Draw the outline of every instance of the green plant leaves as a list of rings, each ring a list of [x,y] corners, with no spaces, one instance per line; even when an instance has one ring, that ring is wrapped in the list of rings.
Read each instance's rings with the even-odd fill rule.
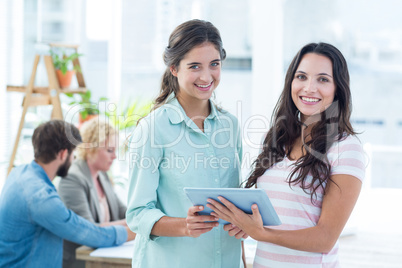
[[[120,130],[131,128],[136,126],[139,119],[146,116],[150,111],[153,105],[153,101],[144,101],[139,99],[122,102],[118,105],[116,110],[112,111],[103,111],[102,113],[109,118],[109,122],[115,127]],[[98,106],[99,102],[104,101],[108,101],[109,99],[105,97],[101,97],[95,102],[91,100],[92,95],[91,91],[87,89],[87,91],[83,93],[75,94],[68,93],[64,94],[70,98],[71,98],[69,105],[80,105],[80,111],[79,111],[81,118],[85,120],[88,115],[99,114],[101,113]]]
[[[76,66],[73,65],[73,61],[83,55],[76,52],[73,53],[69,55],[66,54],[65,50],[61,51],[61,56],[55,52],[51,49],[50,51],[51,57],[52,55],[53,62],[55,69],[59,69],[63,74],[66,74],[68,70],[72,70],[73,69],[78,72],[82,72],[80,67],[76,65]]]
[[[129,101],[126,103],[122,103],[119,105],[120,109],[109,114],[109,119],[112,125],[113,125],[120,130],[122,130],[136,126],[139,119],[146,116],[150,111],[153,105],[153,101],[142,101],[139,99],[133,101]]]
[[[101,101],[106,101],[109,99],[105,97],[103,97],[99,98],[98,103],[93,102],[92,103],[91,96],[91,92],[88,88],[85,93],[73,94],[70,93],[64,94],[73,100],[67,105],[73,106],[71,105],[79,105],[80,107],[80,111],[79,111],[81,118],[85,120],[88,115],[91,115],[100,114],[100,110],[98,108],[98,104]],[[77,99],[76,96],[79,96],[80,99]]]

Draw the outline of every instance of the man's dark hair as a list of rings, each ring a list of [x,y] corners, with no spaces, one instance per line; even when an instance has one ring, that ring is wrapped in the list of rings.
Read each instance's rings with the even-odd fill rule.
[[[46,164],[56,159],[58,153],[62,150],[67,149],[70,154],[82,140],[81,136],[78,129],[73,125],[62,120],[51,120],[38,126],[34,131],[32,138],[32,142],[34,149],[34,156],[35,160]]]

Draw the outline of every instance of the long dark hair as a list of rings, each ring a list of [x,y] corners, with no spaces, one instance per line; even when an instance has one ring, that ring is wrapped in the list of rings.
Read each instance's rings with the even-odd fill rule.
[[[276,163],[282,161],[285,156],[289,156],[296,139],[302,136],[303,140],[303,146],[306,153],[294,163],[294,168],[288,178],[289,186],[299,184],[303,190],[311,195],[311,200],[316,197],[318,188],[322,188],[325,195],[325,186],[327,181],[331,181],[330,175],[331,171],[331,167],[328,162],[327,155],[328,150],[335,141],[338,141],[348,135],[355,134],[350,122],[350,117],[352,108],[348,69],[346,61],[342,54],[338,49],[331,45],[326,43],[311,43],[304,46],[296,55],[293,59],[287,71],[283,91],[275,107],[271,122],[271,126],[263,143],[263,150],[253,164],[254,168],[247,181],[245,187],[248,188],[256,184],[258,178],[263,175],[265,171]],[[302,129],[307,126],[300,119],[300,113],[292,100],[291,93],[291,86],[296,71],[304,55],[309,53],[313,53],[324,56],[331,60],[333,69],[333,75],[336,88],[334,100],[332,104],[324,111],[320,115],[319,121],[313,125],[307,142],[302,134]],[[313,178],[311,182],[307,182],[306,178],[309,173]]]
[[[161,88],[159,95],[155,100],[155,104],[152,110],[154,110],[164,104],[169,95],[174,91],[176,95],[179,90],[179,86],[177,78],[171,74],[170,67],[178,68],[181,61],[190,50],[197,46],[201,45],[206,42],[212,43],[219,52],[222,61],[226,58],[226,53],[223,47],[220,34],[217,28],[211,22],[195,19],[183,23],[175,28],[175,30],[170,34],[168,46],[165,49],[163,56],[164,63],[167,67],[162,77]]]

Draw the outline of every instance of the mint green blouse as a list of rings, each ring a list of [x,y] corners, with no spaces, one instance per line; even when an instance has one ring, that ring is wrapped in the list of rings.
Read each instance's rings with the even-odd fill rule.
[[[226,188],[239,188],[240,178],[242,147],[239,124],[236,118],[228,112],[220,111],[210,102],[211,112],[204,122],[204,132],[202,132],[186,114],[176,98],[172,94],[165,105],[152,112],[140,121],[134,132],[129,145],[130,157],[130,181],[126,217],[128,225],[136,234],[132,265],[139,268],[156,267],[189,267],[194,268],[217,267],[243,267],[241,260],[241,241],[228,235],[223,229],[223,224],[197,238],[185,237],[157,237],[150,234],[154,224],[163,216],[186,218],[188,209],[192,205],[183,191],[183,187]]]

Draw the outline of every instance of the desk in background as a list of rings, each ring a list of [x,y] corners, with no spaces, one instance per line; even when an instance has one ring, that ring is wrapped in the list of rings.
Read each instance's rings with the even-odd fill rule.
[[[86,268],[114,268],[131,267],[133,247],[135,241],[131,241],[116,247],[102,248],[96,250],[92,248],[86,246],[82,246],[76,249],[76,258],[86,262]],[[246,257],[247,264],[247,268],[253,267],[252,266],[256,248],[256,241],[248,237],[244,242]]]
[[[131,258],[114,258],[106,257],[90,256],[90,253],[94,251],[95,249],[86,246],[82,246],[76,249],[76,259],[80,260],[85,261],[85,267],[88,268],[131,268]]]

